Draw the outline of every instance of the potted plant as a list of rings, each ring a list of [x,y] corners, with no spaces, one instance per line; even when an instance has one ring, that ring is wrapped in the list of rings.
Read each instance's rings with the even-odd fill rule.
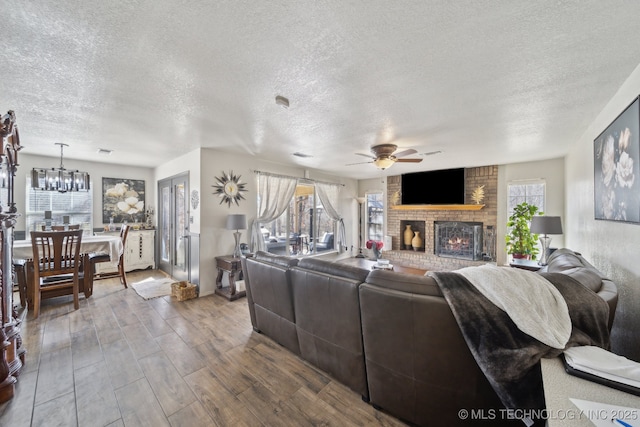
[[[538,238],[538,234],[532,234],[530,230],[531,219],[537,214],[542,214],[537,206],[522,202],[515,207],[513,213],[509,218],[507,224],[509,231],[505,238],[508,254],[510,254],[515,258],[521,258],[535,260],[539,251],[537,246]]]

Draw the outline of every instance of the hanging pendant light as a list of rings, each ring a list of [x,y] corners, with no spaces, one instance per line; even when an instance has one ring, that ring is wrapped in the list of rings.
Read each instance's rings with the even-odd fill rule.
[[[45,191],[57,191],[63,193],[70,191],[86,191],[90,190],[90,177],[88,173],[75,170],[68,170],[64,168],[63,161],[63,152],[64,146],[68,146],[68,144],[60,143],[54,143],[60,146],[60,166],[57,168],[43,169],[45,168],[34,168],[32,171],[32,181],[31,179],[32,188]]]

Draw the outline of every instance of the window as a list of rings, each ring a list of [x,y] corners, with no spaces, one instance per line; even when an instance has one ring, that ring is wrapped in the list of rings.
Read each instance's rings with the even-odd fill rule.
[[[538,180],[517,181],[508,184],[507,209],[507,215],[510,216],[513,212],[514,207],[523,202],[525,202],[538,207],[540,212],[544,212],[545,208],[545,196],[546,184],[544,180],[538,179]]]
[[[69,216],[69,224],[81,224],[81,229],[91,232],[93,228],[92,219],[93,206],[92,203],[92,191],[77,191],[62,193],[51,191],[36,190],[31,188],[31,179],[27,176],[26,195],[26,199],[25,229],[28,237],[30,231],[35,231],[45,225],[44,214],[45,211],[52,211],[52,224],[63,224],[63,216]]]
[[[330,219],[316,194],[315,185],[305,183],[296,185],[296,191],[285,212],[278,218],[270,223],[262,224],[261,228],[267,251],[272,253],[284,255],[306,255],[335,249],[335,222]]]
[[[365,241],[370,240],[383,241],[384,219],[383,214],[384,210],[383,193],[367,193],[365,203],[366,220],[365,237]]]

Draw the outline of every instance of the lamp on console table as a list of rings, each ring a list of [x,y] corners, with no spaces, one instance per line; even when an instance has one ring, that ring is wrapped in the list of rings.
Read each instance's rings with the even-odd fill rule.
[[[552,234],[563,234],[561,220],[560,216],[533,216],[530,229],[531,233],[542,235],[539,237],[542,247],[542,253],[541,258],[538,264],[542,266],[547,265],[549,253],[549,248],[552,238],[547,235]]]
[[[235,248],[233,253],[233,257],[237,258],[241,256],[240,243],[241,232],[238,230],[247,228],[247,224],[246,215],[242,214],[230,214],[227,218],[226,228],[230,230],[237,230],[234,232],[235,244]]]

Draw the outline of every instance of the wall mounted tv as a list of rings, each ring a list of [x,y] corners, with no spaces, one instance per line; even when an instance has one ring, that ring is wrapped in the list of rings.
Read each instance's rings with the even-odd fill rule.
[[[458,169],[451,169],[411,173],[401,175],[401,200],[403,205],[424,204],[465,204],[465,171],[463,167]]]

